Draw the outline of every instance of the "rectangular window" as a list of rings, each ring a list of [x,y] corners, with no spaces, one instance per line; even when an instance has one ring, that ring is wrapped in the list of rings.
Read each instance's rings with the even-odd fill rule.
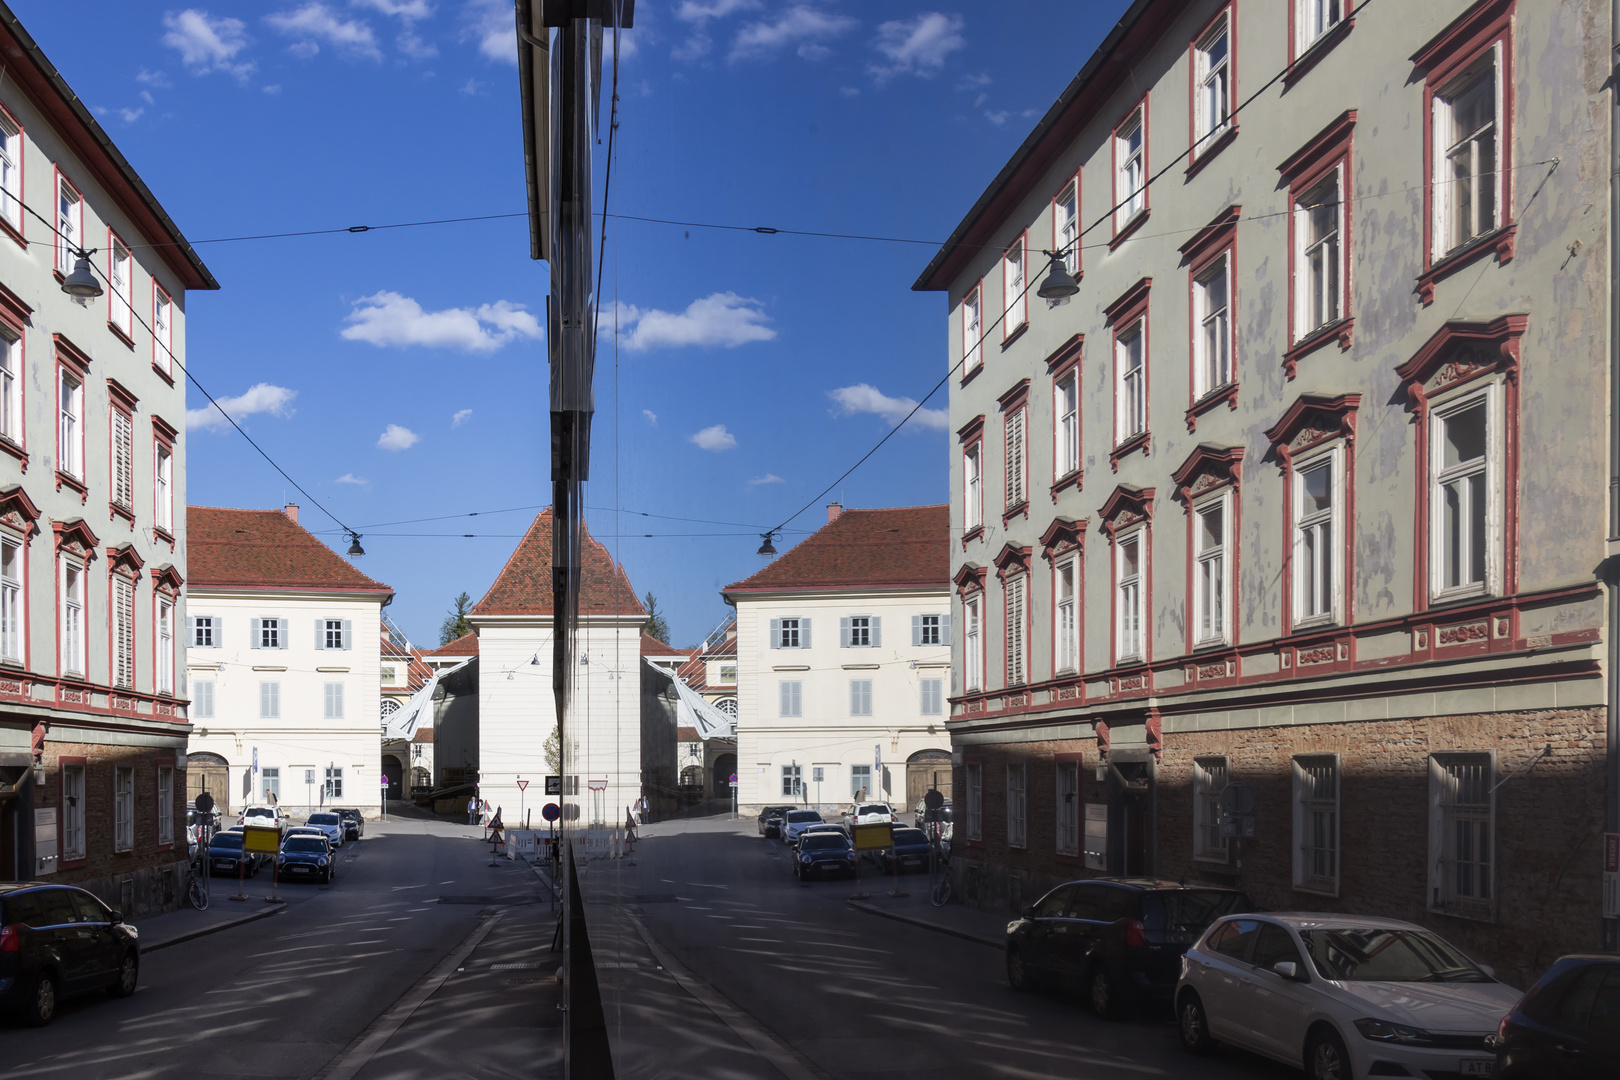
[[[1225,863],[1227,859],[1227,841],[1221,831],[1222,814],[1221,797],[1228,781],[1228,763],[1226,757],[1201,757],[1194,759],[1194,858]]]
[[[848,638],[846,642],[846,647],[870,647],[877,643],[873,639],[873,618],[865,616],[849,617],[848,624]]]
[[[1499,560],[1494,524],[1498,519],[1498,494],[1493,449],[1498,441],[1491,393],[1472,396],[1434,409],[1433,485],[1430,495],[1430,532],[1437,547],[1435,591],[1437,597],[1490,591],[1491,572]]]
[[[1146,172],[1144,107],[1138,107],[1116,131],[1114,139],[1114,159],[1116,171],[1114,196],[1116,204],[1114,215],[1115,232],[1119,231],[1146,208],[1145,186]]]
[[[1078,409],[1078,373],[1071,372],[1056,382],[1054,397],[1055,418],[1054,429],[1054,479],[1062,479],[1078,472],[1080,465],[1080,425]]]
[[[65,275],[72,273],[77,254],[83,247],[83,201],[78,192],[63,177],[57,176],[57,218],[56,269]]]
[[[0,535],[0,660],[21,663],[23,659],[26,610],[24,601],[23,550],[21,544],[9,536]]]
[[[794,765],[781,766],[781,774],[782,786],[781,793],[783,797],[798,798],[803,795],[802,780],[802,766]]]
[[[1295,206],[1295,229],[1298,247],[1295,260],[1295,340],[1306,338],[1319,329],[1340,321],[1344,310],[1343,301],[1344,273],[1342,236],[1341,169],[1335,168],[1322,181],[1297,198]]]
[[[134,798],[134,769],[128,766],[116,766],[114,772],[114,852],[130,852],[133,848]]]
[[[1296,0],[1296,55],[1304,52],[1316,41],[1339,24],[1343,17],[1345,0]]]
[[[134,472],[133,467],[134,445],[134,423],[131,415],[115,405],[110,410],[110,433],[113,481],[112,500],[114,504],[128,512],[133,513],[134,505]]]
[[[964,531],[970,531],[980,528],[983,522],[982,484],[982,443],[975,443],[964,450]]]
[[[1229,317],[1230,279],[1227,257],[1223,255],[1215,260],[1193,279],[1194,316],[1196,323],[1194,334],[1194,400],[1233,382],[1231,325]]]
[[[931,716],[943,715],[943,680],[938,678],[925,678],[920,681],[920,715]]]
[[[0,218],[20,233],[23,229],[22,190],[23,137],[20,127],[10,115],[0,111]]]
[[[1004,629],[1006,686],[1022,686],[1026,680],[1026,593],[1027,579],[1023,574],[1007,580],[1004,585]]]
[[[1065,266],[1071,275],[1078,275],[1080,266],[1079,247],[1079,182],[1077,178],[1065,186],[1054,201],[1054,223],[1053,228],[1054,249],[1062,258]]]
[[[1342,579],[1338,545],[1340,511],[1339,452],[1335,451],[1295,466],[1294,477],[1294,609],[1296,625],[1336,621],[1342,608],[1339,601]]]
[[[83,676],[85,672],[85,595],[83,566],[63,559],[62,569],[61,668],[63,673]]]
[[[719,666],[718,681],[719,685],[735,685],[737,681],[737,666],[734,664],[723,664]]]
[[[343,798],[343,769],[339,767],[327,766],[325,770],[325,787],[324,792],[327,802]]]
[[[1058,854],[1074,856],[1079,856],[1080,825],[1082,801],[1080,791],[1080,762],[1071,760],[1057,762],[1056,773],[1057,798],[1056,803],[1056,849]]]
[[[779,682],[779,716],[786,718],[802,717],[802,682],[798,680],[784,680]]]
[[[127,338],[133,339],[132,290],[133,261],[130,250],[117,238],[112,238],[109,256],[109,324]]]
[[[1004,426],[1005,462],[1005,472],[1004,511],[1009,512],[1027,502],[1026,469],[1025,453],[1026,409],[1021,408],[1007,415]]]
[[[916,634],[914,644],[918,646],[939,646],[948,643],[944,635],[944,616],[938,615],[921,615],[915,617]]]
[[[324,683],[324,719],[344,719],[344,684],[339,682]]]
[[[1493,907],[1494,765],[1490,754],[1434,754],[1429,764],[1431,813],[1430,848],[1435,857],[1431,861],[1431,907],[1465,915],[1489,918]]]
[[[1497,42],[1477,61],[1434,93],[1432,100],[1433,165],[1432,256],[1437,259],[1496,229],[1502,222],[1504,173],[1499,163],[1499,128],[1503,107],[1501,71],[1501,42]]]
[[[1195,129],[1194,158],[1228,130],[1231,105],[1229,25],[1224,13],[1194,47],[1194,125]]]
[[[173,456],[170,447],[158,442],[155,453],[155,522],[158,528],[171,534],[174,530],[173,469]]]
[[[1054,669],[1057,673],[1078,671],[1077,579],[1078,575],[1078,559],[1070,558],[1057,564],[1055,572],[1054,621]]]
[[[779,621],[778,635],[779,633],[779,648],[788,649],[797,649],[802,647],[801,638],[801,620],[796,618],[784,618]]]
[[[347,650],[350,646],[346,620],[336,619],[322,619],[317,630],[321,638],[316,647],[325,650]]]
[[[871,774],[872,766],[863,764],[851,766],[850,796],[852,800],[863,800],[867,798],[871,790]]]
[[[964,615],[966,623],[966,631],[964,637],[964,686],[969,691],[977,691],[983,686],[983,677],[982,670],[983,664],[980,599],[976,597],[964,602]]]
[[[123,576],[115,575],[112,580],[113,606],[113,685],[125,689],[133,688],[135,681],[134,583]]]
[[[872,716],[872,702],[873,680],[869,679],[851,679],[849,685],[850,701],[849,699],[850,717]]]
[[[154,282],[153,291],[153,364],[161,371],[167,374],[171,371],[172,361],[172,329],[173,305],[170,296]]]
[[[174,840],[174,770],[172,766],[159,766],[157,770],[157,841],[159,845],[171,845]]]
[[[23,440],[22,409],[23,386],[22,377],[22,365],[23,347],[21,339],[8,328],[0,327],[0,437],[15,445],[21,445]]]
[[[213,680],[195,680],[192,685],[193,694],[189,711],[191,719],[212,719],[215,715],[215,684]]]
[[[280,686],[278,681],[264,681],[259,683],[259,697],[260,709],[259,714],[261,719],[278,719],[280,715]]]
[[[175,649],[174,632],[174,603],[160,596],[156,601],[157,619],[157,655],[156,690],[160,693],[172,693],[174,688]]]
[[[283,620],[276,618],[262,618],[257,620],[257,641],[256,648],[271,650],[283,648]]]
[[[1116,553],[1117,661],[1143,659],[1142,533],[1138,532],[1117,541]]]
[[[1147,431],[1145,320],[1139,320],[1118,336],[1115,343],[1116,367],[1116,445]]]
[[[1294,887],[1302,890],[1336,895],[1339,887],[1339,764],[1337,755],[1295,756],[1293,765],[1295,858],[1294,863]]]
[[[982,286],[977,286],[964,297],[962,305],[963,367],[964,374],[975,371],[982,362],[982,324],[981,320],[982,302]]]
[[[266,804],[279,802],[281,792],[279,767],[263,767],[261,771],[260,784]]]
[[[1025,287],[1025,250],[1026,238],[1021,234],[1017,241],[1004,252],[1003,260],[1004,308],[1003,335],[1008,336],[1027,322],[1027,295]]]
[[[64,369],[60,372],[59,399],[60,422],[59,427],[58,468],[63,474],[82,480],[84,476],[83,465],[83,384],[77,377]]]
[[[982,840],[983,834],[983,768],[981,764],[971,763],[965,765],[966,809],[967,838],[971,840]]]
[[[1021,763],[1006,766],[1007,792],[1007,843],[1010,848],[1023,848],[1027,846],[1027,818],[1026,766]]]
[[[1196,645],[1205,645],[1225,642],[1227,638],[1227,622],[1229,579],[1227,571],[1227,558],[1229,531],[1228,499],[1225,495],[1195,508],[1193,527],[1195,551],[1193,613]]]
[[[85,794],[85,765],[64,765],[61,771],[62,795],[63,844],[62,861],[72,861],[86,858],[85,835],[86,806]]]
[[[192,631],[190,645],[196,648],[214,648],[219,646],[219,632],[220,628],[218,618],[210,616],[195,616],[191,618]]]

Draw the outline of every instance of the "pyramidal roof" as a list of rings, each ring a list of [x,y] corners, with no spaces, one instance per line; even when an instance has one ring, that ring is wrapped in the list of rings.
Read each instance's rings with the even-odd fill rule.
[[[470,612],[475,616],[520,615],[553,615],[552,572],[552,544],[553,514],[547,507],[536,518],[486,594]],[[605,546],[584,531],[581,547],[581,579],[579,599],[580,615],[645,615],[645,611],[621,565],[616,565]]]
[[[948,505],[876,509],[847,509],[758,572],[724,588],[723,594],[756,591],[928,587],[948,589],[950,582],[949,550],[950,530]]]

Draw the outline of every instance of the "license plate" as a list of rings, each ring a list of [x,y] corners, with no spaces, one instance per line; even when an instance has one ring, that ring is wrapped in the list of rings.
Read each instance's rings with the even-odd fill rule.
[[[305,866],[295,866],[290,868],[293,873],[305,873],[309,872],[309,868]]]
[[[1489,1077],[1494,1074],[1495,1059],[1460,1059],[1458,1072],[1463,1076]]]
[[[902,858],[902,863],[909,866],[916,865],[920,865],[923,861],[922,857],[916,856],[910,856]]]
[[[220,860],[216,860],[213,865],[217,869],[234,869],[236,865],[234,862]]]

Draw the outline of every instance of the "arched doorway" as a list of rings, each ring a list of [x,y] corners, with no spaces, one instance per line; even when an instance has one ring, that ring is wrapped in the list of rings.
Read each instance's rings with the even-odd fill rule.
[[[395,755],[384,755],[382,759],[382,772],[388,783],[387,797],[391,800],[398,800],[404,798],[403,782],[404,770],[402,761]]]
[[[727,752],[716,757],[713,764],[713,784],[712,791],[714,797],[729,799],[731,795],[731,778],[736,772],[738,756]]]
[[[216,810],[224,817],[231,813],[231,805],[228,762],[220,755],[204,752],[187,754],[187,803],[193,805],[197,796],[205,791],[211,795],[215,802]]]
[[[938,788],[949,800],[952,788],[952,772],[950,751],[941,749],[926,749],[912,754],[907,760],[907,778],[905,810],[910,811],[921,801],[925,793],[932,788]]]

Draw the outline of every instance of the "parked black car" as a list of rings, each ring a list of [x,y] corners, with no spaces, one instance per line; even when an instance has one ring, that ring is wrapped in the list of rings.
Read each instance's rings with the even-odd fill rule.
[[[841,831],[827,831],[808,834],[802,837],[793,861],[795,876],[804,881],[813,877],[855,873],[856,854],[851,839]]]
[[[758,830],[761,835],[767,838],[780,837],[782,820],[784,813],[797,807],[787,805],[765,806],[760,811],[758,817]]]
[[[930,843],[926,834],[922,829],[896,827],[892,833],[892,848],[875,852],[875,860],[880,871],[885,874],[928,871]]]
[[[245,833],[238,830],[216,832],[209,842],[208,853],[209,870],[211,874],[221,876],[254,876],[260,865],[260,856],[252,853],[244,854]]]
[[[1006,957],[1009,983],[1017,990],[1027,990],[1045,982],[1084,991],[1098,1016],[1115,1017],[1131,1005],[1147,1000],[1168,1001],[1178,981],[1182,955],[1217,918],[1253,908],[1243,892],[1230,888],[1138,878],[1100,878],[1067,883],[1052,890],[1007,927]]]
[[[277,857],[277,871],[281,880],[318,878],[323,884],[331,882],[335,874],[336,864],[336,855],[325,837],[309,834],[293,833],[284,841]]]
[[[333,810],[342,819],[345,829],[345,840],[359,840],[364,834],[364,817],[357,809],[340,809]]]
[[[1620,1077],[1620,956],[1595,954],[1566,956],[1558,960],[1528,991],[1500,1025],[1497,1031],[1495,1077],[1499,1080],[1538,1080],[1543,1077],[1576,1080]]]
[[[74,887],[0,883],[0,1003],[20,1012],[24,1021],[34,1027],[48,1024],[55,1018],[58,1000],[87,991],[104,990],[119,998],[135,993],[139,967],[138,931],[90,893]]]

